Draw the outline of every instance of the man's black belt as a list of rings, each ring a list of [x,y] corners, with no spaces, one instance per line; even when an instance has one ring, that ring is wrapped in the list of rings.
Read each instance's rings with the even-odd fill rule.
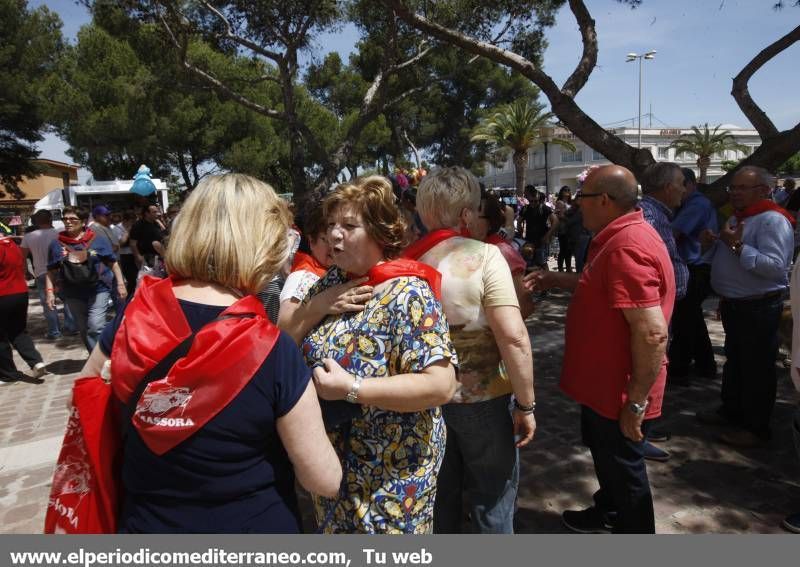
[[[722,301],[735,302],[744,302],[765,300],[781,298],[783,297],[786,291],[785,289],[769,292],[764,294],[735,298],[722,297]]]

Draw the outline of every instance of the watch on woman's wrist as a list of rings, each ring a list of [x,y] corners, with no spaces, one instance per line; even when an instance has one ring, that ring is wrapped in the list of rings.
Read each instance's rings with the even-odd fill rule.
[[[363,378],[362,376],[355,376],[353,383],[350,390],[346,396],[345,401],[352,403],[358,403],[358,396]]]
[[[521,404],[514,396],[513,401],[514,408],[524,413],[535,413],[536,403],[534,400],[530,405]]]

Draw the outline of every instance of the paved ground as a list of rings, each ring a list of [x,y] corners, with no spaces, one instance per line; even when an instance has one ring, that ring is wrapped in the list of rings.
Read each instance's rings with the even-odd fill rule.
[[[691,387],[668,387],[663,425],[672,432],[673,438],[662,446],[673,453],[670,462],[650,464],[648,469],[655,496],[657,532],[662,533],[781,533],[780,522],[787,512],[800,510],[800,465],[795,460],[788,422],[798,399],[791,385],[787,371],[779,367],[779,397],[774,416],[775,437],[767,449],[736,450],[714,442],[718,429],[699,425],[692,417],[697,409],[714,407],[718,398],[719,380],[696,379]],[[66,405],[70,387],[85,358],[85,350],[77,339],[60,345],[43,341],[44,321],[37,298],[31,297],[29,329],[52,372],[42,384],[20,383],[0,385],[0,533],[36,533],[41,531],[52,472],[66,421]],[[587,506],[597,485],[588,451],[580,445],[578,408],[557,390],[563,343],[563,323],[568,295],[553,292],[529,321],[535,356],[538,431],[534,442],[522,452],[523,463],[516,530],[523,533],[562,533],[561,510]],[[708,318],[721,367],[722,330],[713,313],[714,303],[709,301]],[[19,369],[27,367],[19,360]]]

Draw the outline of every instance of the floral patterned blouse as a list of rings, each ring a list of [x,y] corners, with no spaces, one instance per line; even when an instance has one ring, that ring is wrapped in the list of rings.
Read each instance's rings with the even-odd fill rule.
[[[345,481],[338,498],[314,497],[317,520],[325,533],[431,533],[437,474],[444,454],[446,434],[440,408],[411,413],[401,413],[362,405],[361,416],[352,420],[348,434],[338,429],[329,435],[343,464]],[[335,358],[344,369],[367,379],[376,379],[404,373],[417,373],[439,360],[457,361],[441,306],[425,281],[415,277],[399,277],[379,285],[364,311],[327,317],[304,339],[302,350],[309,366],[317,365],[326,357]],[[341,271],[332,268],[309,292],[309,297],[346,279]]]

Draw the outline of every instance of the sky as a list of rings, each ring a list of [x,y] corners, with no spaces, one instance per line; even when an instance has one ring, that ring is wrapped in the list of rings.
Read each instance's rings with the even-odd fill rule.
[[[643,115],[652,107],[652,126],[688,127],[705,123],[750,126],[730,94],[732,79],[754,55],[800,23],[800,8],[787,7],[777,12],[771,9],[776,0],[644,0],[638,9],[630,9],[613,0],[587,0],[587,7],[595,20],[599,47],[598,63],[588,82],[575,99],[579,105],[601,125],[634,125],[638,110],[638,62],[626,63],[626,53],[656,50],[655,59],[643,62]],[[749,84],[751,94],[780,130],[800,123],[800,63],[800,44],[795,44],[775,58],[753,76]],[[556,25],[547,32],[549,45],[544,58],[544,68],[559,85],[569,76],[581,55],[581,43],[577,23],[566,5],[558,14]],[[61,16],[64,37],[73,42],[80,27],[91,20],[88,11],[73,0],[29,0],[30,7],[45,5]],[[321,57],[330,51],[339,51],[345,59],[357,39],[354,28],[350,27],[318,39],[313,57]],[[67,145],[51,133],[40,145],[41,157],[62,161],[71,161],[65,153]],[[84,182],[89,173],[82,170],[78,177]],[[647,127],[650,119],[645,117],[642,124]]]

